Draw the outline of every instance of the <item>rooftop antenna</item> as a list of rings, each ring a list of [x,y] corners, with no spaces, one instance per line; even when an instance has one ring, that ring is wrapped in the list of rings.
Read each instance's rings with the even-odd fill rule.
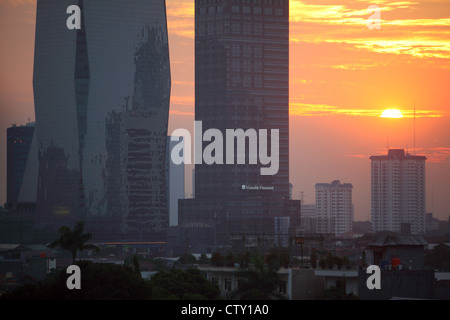
[[[415,101],[414,103],[414,135],[413,140],[414,146],[413,144],[414,155],[416,155],[416,141],[415,143],[416,137],[416,114]]]

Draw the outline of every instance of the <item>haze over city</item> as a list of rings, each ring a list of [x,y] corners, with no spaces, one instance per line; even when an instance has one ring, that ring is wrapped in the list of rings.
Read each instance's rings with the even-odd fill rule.
[[[443,1],[319,1],[290,1],[290,180],[294,187],[293,199],[303,199],[305,203],[315,203],[315,183],[330,182],[336,179],[353,184],[353,200],[355,207],[355,220],[370,220],[370,156],[387,154],[387,148],[402,148],[413,154],[426,156],[427,212],[432,212],[434,217],[443,220],[448,219],[450,204],[450,112],[448,83],[450,79],[450,3]],[[0,204],[6,202],[6,128],[14,124],[20,125],[35,120],[32,83],[36,8],[36,1],[8,0],[0,2],[0,37],[2,45],[0,60],[1,77],[0,82],[0,154]],[[194,0],[167,0],[167,8],[172,84],[169,126],[169,133],[178,128],[185,128],[193,132],[194,112]],[[369,29],[366,24],[370,14],[366,8],[375,4],[381,8],[381,29]],[[403,117],[380,117],[385,109],[398,109]],[[190,170],[187,170],[186,193],[191,193]]]

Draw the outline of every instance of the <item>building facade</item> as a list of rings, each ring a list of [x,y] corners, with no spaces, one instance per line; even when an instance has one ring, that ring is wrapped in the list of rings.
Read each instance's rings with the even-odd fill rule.
[[[13,125],[12,127],[7,128],[7,204],[10,206],[14,206],[19,200],[20,192],[22,187],[26,169],[30,153],[35,129],[35,123],[30,123],[26,125],[20,126]]]
[[[331,183],[319,183],[315,185],[316,191],[316,216],[315,220],[317,233],[324,233],[338,235],[352,231],[354,216],[354,208],[352,200],[352,192],[353,186],[349,183],[342,183],[338,180],[336,180]]]
[[[390,149],[387,155],[381,156],[371,156],[371,211],[372,227],[373,231],[389,231],[416,234],[424,233],[426,229],[425,184],[425,165],[426,157],[407,154],[403,149]]]
[[[169,226],[178,226],[178,199],[185,199],[185,167],[184,163],[177,164],[171,161],[171,154],[174,147],[179,144],[185,144],[181,137],[177,137],[180,141],[173,141],[171,135],[168,138],[168,152],[166,160],[167,162],[167,170],[166,170],[168,185],[168,198],[169,220]]]
[[[243,152],[235,146],[231,150],[235,159],[242,156],[245,161],[236,160],[233,164],[219,163],[195,163],[195,199],[184,200],[180,205],[180,219],[184,224],[196,221],[208,224],[217,230],[218,237],[233,234],[239,239],[244,235],[263,233],[275,235],[288,221],[279,217],[290,217],[289,226],[299,224],[300,212],[300,201],[289,200],[289,1],[236,1],[226,0],[212,1],[195,0],[195,121],[201,121],[203,130],[218,129],[225,138],[228,129],[236,130],[241,129],[242,133],[236,140],[243,138],[246,148]],[[278,167],[274,174],[260,174],[267,165],[261,161],[251,162],[260,156],[261,143],[265,143],[270,154],[278,153]],[[260,133],[267,129],[267,139],[256,142],[251,132]],[[230,149],[223,146],[223,154],[229,155]],[[271,142],[277,139],[278,150]],[[209,147],[208,143],[203,142],[202,148]],[[259,149],[254,148],[257,142]]]
[[[40,224],[55,226],[85,219],[87,227],[95,237],[103,238],[118,237],[141,239],[151,237],[159,238],[168,225],[168,217],[165,170],[168,116],[171,85],[165,0],[152,1],[134,0],[125,2],[117,0],[101,0],[57,1],[37,1],[36,34],[33,83],[36,115],[39,162],[37,196],[37,213]],[[79,10],[68,10],[76,4]]]

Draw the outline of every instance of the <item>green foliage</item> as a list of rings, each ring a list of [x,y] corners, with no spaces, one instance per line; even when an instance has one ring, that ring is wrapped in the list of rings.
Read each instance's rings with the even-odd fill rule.
[[[267,258],[267,262],[271,268],[273,268],[277,270],[282,267],[286,267],[289,265],[290,261],[290,256],[287,248],[272,248]]]
[[[183,265],[190,265],[195,264],[197,263],[197,259],[191,254],[185,253],[187,254],[185,254],[179,258],[178,262]]]
[[[325,259],[321,258],[318,263],[321,268],[324,269],[326,268],[327,263]]]
[[[208,264],[210,263],[210,259],[207,259],[209,258],[205,255],[207,254],[202,253],[198,261],[199,264]]]
[[[225,266],[229,267],[233,267],[235,263],[235,257],[234,255],[230,250],[224,258],[224,262]]]
[[[425,255],[424,260],[425,265],[433,267],[435,269],[443,270],[447,271],[450,270],[450,247],[445,244],[440,244],[436,246],[435,246],[432,250],[426,251]]]
[[[146,280],[136,273],[136,269],[129,265],[103,264],[86,261],[78,261],[77,265],[81,268],[81,290],[69,290],[66,285],[68,275],[64,269],[44,281],[19,287],[13,291],[3,294],[0,299],[9,300],[125,300],[144,300],[193,299],[197,300],[218,299],[220,295],[219,287],[208,281],[198,269],[189,269],[185,271],[180,269],[172,269],[158,272],[150,280]]]
[[[133,262],[134,272],[140,276],[141,274],[140,266],[138,257],[139,256],[135,255],[133,257]]]
[[[330,253],[328,253],[326,257],[326,264],[329,269],[333,269],[334,265],[334,258],[332,254]]]
[[[218,252],[214,252],[212,255],[211,260],[211,264],[214,266],[223,266],[224,264],[224,260],[225,260],[223,256],[219,253]]]
[[[334,263],[337,267],[339,269],[341,269],[343,265],[343,259],[337,256],[335,256],[333,257]]]
[[[124,266],[112,264],[107,264],[93,263],[89,261],[78,261],[77,264],[80,268],[81,272],[81,290],[69,290],[66,285],[68,275],[64,269],[43,281],[36,284],[24,286],[17,289],[2,296],[3,299],[61,300],[108,300],[149,299],[152,295],[152,288],[147,282],[134,272],[130,266]]]
[[[162,271],[156,274],[150,279],[154,292],[153,299],[184,299],[193,298],[200,299],[198,298],[207,299],[218,299],[220,295],[220,291],[217,285],[215,285],[207,280],[199,270],[191,268],[186,270],[177,269],[173,269]]]
[[[246,270],[249,266],[251,262],[251,254],[249,251],[245,251],[244,253],[238,255],[237,257],[237,261],[240,266],[241,269]]]
[[[262,256],[254,253],[251,257],[249,266],[245,269],[241,267],[241,270],[236,273],[237,277],[240,279],[238,288],[236,292],[234,292],[234,296],[242,300],[266,300],[281,299],[282,295],[278,293],[278,288],[280,283],[280,279],[278,273],[279,264],[276,263],[276,259],[271,261],[271,263],[265,264]]]

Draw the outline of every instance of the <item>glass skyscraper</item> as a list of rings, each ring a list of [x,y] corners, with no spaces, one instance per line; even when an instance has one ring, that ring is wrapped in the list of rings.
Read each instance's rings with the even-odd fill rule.
[[[256,129],[279,130],[279,171],[274,175],[260,175],[261,164],[250,164],[248,153],[245,164],[231,165],[196,165],[196,198],[206,197],[235,198],[252,191],[243,191],[242,186],[261,186],[268,187],[268,196],[287,199],[289,195],[289,8],[289,1],[233,1],[229,0],[211,1],[196,0],[195,25],[195,119],[202,122],[203,129],[216,128],[222,131],[224,138],[226,129]]]
[[[56,226],[85,219],[89,231],[93,233],[94,238],[115,239],[158,239],[168,227],[168,220],[165,166],[170,92],[171,86],[165,0],[81,0],[77,1],[57,0],[37,1],[35,55],[33,85],[34,89],[39,164],[37,192],[37,212],[39,224]],[[67,9],[76,4],[80,9],[80,29],[69,28],[68,23],[76,12]]]

